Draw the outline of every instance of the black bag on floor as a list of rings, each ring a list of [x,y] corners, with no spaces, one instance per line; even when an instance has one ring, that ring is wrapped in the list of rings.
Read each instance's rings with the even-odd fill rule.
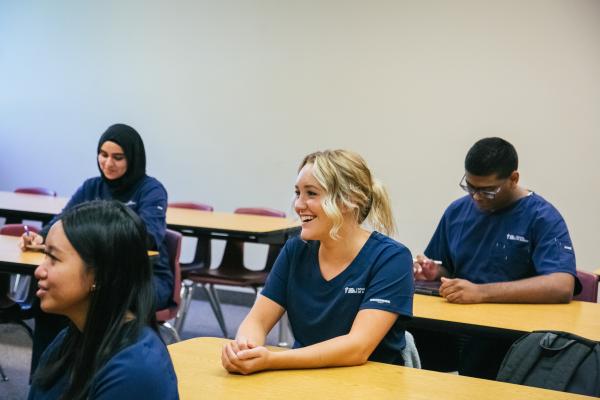
[[[497,378],[500,381],[593,396],[600,396],[600,343],[570,333],[555,331],[535,331],[522,337],[513,344],[502,362]]]

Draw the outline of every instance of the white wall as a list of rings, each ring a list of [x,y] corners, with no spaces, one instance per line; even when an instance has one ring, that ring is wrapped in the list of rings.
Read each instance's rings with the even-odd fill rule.
[[[163,1],[4,1],[0,2],[0,190],[12,190],[17,186],[42,185],[57,189],[60,195],[69,196],[85,178],[96,174],[95,151],[98,136],[111,122],[131,123],[143,136],[147,147],[149,173],[164,182],[172,200],[195,200],[213,204],[217,210],[230,210],[243,205],[264,205],[289,211],[296,166],[307,152],[330,147],[350,148],[362,153],[390,190],[400,230],[399,240],[421,253],[446,205],[461,193],[458,187],[465,153],[473,142],[483,136],[500,135],[513,142],[520,154],[523,183],[549,199],[563,213],[573,236],[580,269],[600,268],[596,249],[600,227],[600,160],[600,2],[594,0],[484,1],[314,1],[248,0],[171,2]]]

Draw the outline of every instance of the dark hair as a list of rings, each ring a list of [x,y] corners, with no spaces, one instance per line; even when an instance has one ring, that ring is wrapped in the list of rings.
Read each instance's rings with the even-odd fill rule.
[[[116,201],[93,201],[81,204],[65,212],[61,218],[65,235],[88,269],[93,270],[95,277],[95,290],[90,292],[90,302],[83,333],[70,323],[61,347],[50,355],[43,368],[38,368],[34,378],[35,383],[42,387],[50,387],[63,375],[67,375],[67,386],[62,399],[83,399],[87,397],[93,377],[111,357],[121,349],[136,341],[143,328],[147,326],[157,329],[153,305],[152,272],[146,248],[146,228],[140,218],[126,206]],[[125,323],[128,311],[134,314],[134,319]]]
[[[488,176],[495,174],[498,178],[503,179],[508,178],[514,171],[518,169],[518,158],[517,153],[513,145],[501,138],[497,137],[491,137],[479,140],[471,147],[466,156],[465,161],[465,170],[469,173],[476,176]]]

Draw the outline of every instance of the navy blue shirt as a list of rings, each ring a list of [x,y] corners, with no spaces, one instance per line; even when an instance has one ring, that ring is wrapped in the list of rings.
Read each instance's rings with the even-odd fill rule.
[[[88,399],[99,400],[141,399],[148,400],[174,400],[179,398],[177,384],[177,380],[169,354],[164,344],[153,330],[147,327],[142,330],[137,342],[119,351],[97,372],[92,381]],[[43,389],[35,385],[31,385],[28,400],[54,400],[60,398],[67,386],[67,375],[62,375],[53,386],[47,389]],[[66,335],[67,329],[64,329],[46,350],[40,361],[39,368],[43,368],[52,353],[59,350]]]
[[[358,312],[363,309],[377,309],[391,312],[411,318],[413,295],[412,257],[405,246],[378,232],[373,232],[356,257],[346,269],[327,282],[321,274],[318,258],[319,241],[304,241],[298,237],[288,240],[277,259],[264,287],[262,294],[280,305],[287,310],[292,331],[296,340],[294,347],[304,347],[336,337],[348,334]],[[405,347],[404,330],[399,318],[371,355],[369,360],[403,365],[401,350]]]
[[[453,277],[466,279],[475,283],[490,283],[511,281],[558,272],[568,273],[576,277],[574,250],[566,224],[559,212],[547,201],[535,193],[531,193],[505,208],[491,213],[480,211],[468,195],[453,202],[446,210],[425,252],[426,257],[442,261],[443,265]]]
[[[157,309],[164,309],[171,303],[173,288],[173,277],[169,262],[166,240],[166,226],[167,192],[161,183],[153,177],[146,176],[141,179],[129,200],[125,204],[131,208],[145,223],[148,233],[151,237],[155,248],[159,253],[158,260],[153,262],[153,283],[155,292]],[[113,200],[111,193],[108,186],[100,176],[86,180],[71,198],[63,210],[64,211],[84,202],[96,200]],[[61,217],[57,215],[50,223],[48,227]],[[43,231],[44,237],[47,231]]]

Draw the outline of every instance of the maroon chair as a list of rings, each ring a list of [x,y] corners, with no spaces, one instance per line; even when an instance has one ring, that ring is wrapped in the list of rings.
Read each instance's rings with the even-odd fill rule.
[[[19,188],[15,189],[14,193],[32,194],[39,195],[43,195],[55,197],[57,196],[57,192],[46,188],[36,187],[29,187],[25,188]]]
[[[4,235],[21,237],[25,232],[25,224],[6,224],[0,228],[0,234]],[[29,232],[39,233],[40,229],[35,226],[28,226]]]
[[[247,269],[243,262],[245,240],[236,238],[227,238],[222,260],[219,266],[214,269],[207,268],[191,272],[186,276],[193,284],[192,289],[186,293],[187,298],[183,299],[184,303],[191,300],[194,288],[198,286],[203,288],[219,324],[224,336],[228,336],[219,300],[214,285],[220,285],[244,287],[251,287],[258,296],[258,289],[264,285],[269,272],[283,245],[269,244],[267,259],[264,269],[257,271]],[[233,213],[285,218],[285,213],[281,211],[267,208],[238,208]],[[181,329],[185,321],[187,310],[184,309],[175,325]]]
[[[156,311],[156,319],[158,323],[163,325],[172,332],[174,337],[179,341],[179,337],[177,333],[167,322],[167,321],[176,317],[181,303],[181,276],[179,260],[181,251],[182,235],[178,232],[167,229],[166,232],[167,250],[169,258],[169,263],[174,277],[173,294],[173,301],[175,305]]]
[[[208,205],[200,203],[192,202],[175,202],[173,203],[169,203],[168,206],[169,207],[175,208],[192,209],[203,211],[214,211],[214,210],[213,206]]]
[[[579,270],[577,270],[577,277],[581,283],[582,289],[578,295],[573,297],[573,300],[583,301],[596,303],[598,298],[598,290],[599,276],[595,274]]]

